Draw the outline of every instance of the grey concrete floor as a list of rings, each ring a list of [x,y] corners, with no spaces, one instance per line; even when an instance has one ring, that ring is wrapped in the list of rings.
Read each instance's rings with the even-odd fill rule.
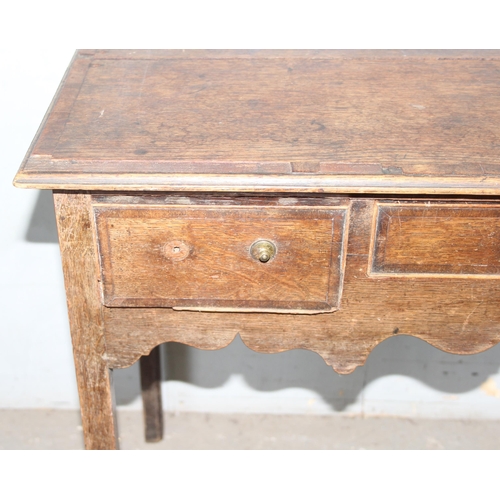
[[[165,437],[160,443],[144,443],[141,411],[118,411],[121,449],[345,449],[500,449],[500,421],[418,420],[399,418],[371,418],[329,416],[201,414],[197,413],[165,414]],[[83,441],[80,418],[78,411],[60,410],[0,410],[0,449],[83,449]]]

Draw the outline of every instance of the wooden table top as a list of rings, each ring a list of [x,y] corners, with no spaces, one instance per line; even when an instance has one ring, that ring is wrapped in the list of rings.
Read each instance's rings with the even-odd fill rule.
[[[159,190],[276,191],[421,194],[498,195],[500,191],[500,51],[165,51],[79,50],[76,54],[14,183],[19,187],[102,190]]]

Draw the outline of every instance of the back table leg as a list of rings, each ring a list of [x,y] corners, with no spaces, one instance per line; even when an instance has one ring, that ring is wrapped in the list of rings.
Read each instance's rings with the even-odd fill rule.
[[[156,442],[161,440],[163,436],[163,415],[161,393],[161,369],[160,346],[156,346],[148,356],[142,356],[140,359],[141,383],[144,413],[145,433],[145,438],[147,442]]]
[[[100,278],[97,249],[94,239],[93,220],[90,195],[80,194],[54,193],[55,208],[66,291],[70,326],[81,409],[85,444],[86,449],[117,449],[118,434],[115,419],[112,373],[106,362],[106,348],[104,334],[102,308],[99,285]]]

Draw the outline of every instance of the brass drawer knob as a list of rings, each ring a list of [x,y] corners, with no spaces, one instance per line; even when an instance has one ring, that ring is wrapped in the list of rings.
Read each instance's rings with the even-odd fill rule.
[[[267,240],[259,240],[254,242],[250,248],[250,252],[253,258],[263,263],[265,263],[272,259],[276,253],[276,246],[271,242]]]

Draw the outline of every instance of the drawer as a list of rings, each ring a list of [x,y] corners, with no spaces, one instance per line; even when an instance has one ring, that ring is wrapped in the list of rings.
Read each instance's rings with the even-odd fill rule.
[[[500,207],[496,205],[465,203],[427,203],[379,203],[376,216],[377,220],[372,248],[371,275],[396,275],[456,277],[500,278]]]
[[[97,236],[102,272],[102,285],[104,305],[110,307],[168,307],[178,309],[311,313],[329,312],[338,309],[342,285],[347,207],[205,206],[94,205]]]

